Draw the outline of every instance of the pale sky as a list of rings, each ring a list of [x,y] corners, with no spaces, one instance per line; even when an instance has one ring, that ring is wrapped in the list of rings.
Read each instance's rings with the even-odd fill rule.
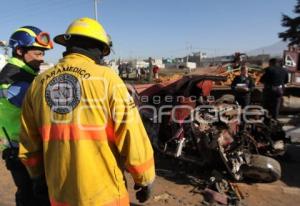
[[[211,54],[230,54],[235,51],[247,51],[278,42],[278,33],[286,30],[281,25],[281,17],[282,13],[294,16],[292,10],[297,0],[204,0],[98,0],[98,19],[112,38],[115,52],[109,58],[128,57],[134,58],[159,57],[176,57],[185,55],[194,51],[202,51]],[[94,17],[94,0],[9,0],[2,0],[0,16],[0,40],[8,40],[11,34],[20,26],[31,25],[39,27],[43,30],[50,32],[52,37],[65,32],[69,24],[75,19],[81,17]],[[64,48],[55,43],[55,48],[45,56],[47,61],[55,62],[60,58]]]

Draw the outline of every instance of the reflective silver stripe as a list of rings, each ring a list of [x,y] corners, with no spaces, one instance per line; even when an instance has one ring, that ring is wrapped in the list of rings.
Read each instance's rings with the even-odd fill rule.
[[[272,86],[272,89],[280,89],[284,87],[281,85],[277,86]]]
[[[7,98],[8,93],[8,89],[0,89],[0,98]]]

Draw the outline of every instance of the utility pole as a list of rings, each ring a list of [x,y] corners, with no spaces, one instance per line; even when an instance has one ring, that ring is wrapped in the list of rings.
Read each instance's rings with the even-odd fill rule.
[[[215,64],[215,62],[217,50],[215,47],[214,51],[213,64],[214,66]]]
[[[189,60],[189,56],[192,55],[192,50],[193,48],[191,44],[189,45],[187,45],[186,49],[187,51],[187,55],[186,62],[188,65]]]
[[[153,79],[152,76],[153,78],[153,73],[152,66],[153,68],[152,59],[151,57],[148,58],[149,64],[149,73],[147,74],[149,74],[148,78],[148,82],[151,83]]]
[[[199,64],[197,65],[197,62],[196,65],[197,66],[199,66],[200,67],[202,60],[202,53],[203,52],[199,51]]]
[[[101,0],[94,0],[94,12],[96,21],[98,21],[98,12],[97,8],[98,2]]]

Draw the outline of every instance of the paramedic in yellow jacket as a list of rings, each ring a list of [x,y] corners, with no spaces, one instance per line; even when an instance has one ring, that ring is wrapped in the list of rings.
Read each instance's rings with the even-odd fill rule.
[[[141,203],[150,198],[151,186],[155,177],[153,151],[137,109],[123,82],[112,69],[99,64],[100,59],[110,53],[110,40],[103,28],[97,21],[89,18],[81,18],[74,21],[68,28],[65,34],[59,35],[54,38],[55,42],[66,47],[63,59],[53,68],[40,75],[34,80],[25,97],[22,109],[21,124],[20,149],[19,156],[27,168],[32,178],[38,178],[45,175],[52,206],[129,206],[129,199],[123,174],[124,169],[130,172],[135,182],[136,196]]]

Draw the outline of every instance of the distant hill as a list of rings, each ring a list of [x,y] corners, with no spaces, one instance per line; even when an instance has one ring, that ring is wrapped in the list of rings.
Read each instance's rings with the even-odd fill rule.
[[[263,47],[246,52],[248,56],[253,56],[261,54],[268,54],[272,56],[282,56],[283,52],[283,50],[287,49],[288,42],[279,41],[279,42],[273,44],[268,46]]]

